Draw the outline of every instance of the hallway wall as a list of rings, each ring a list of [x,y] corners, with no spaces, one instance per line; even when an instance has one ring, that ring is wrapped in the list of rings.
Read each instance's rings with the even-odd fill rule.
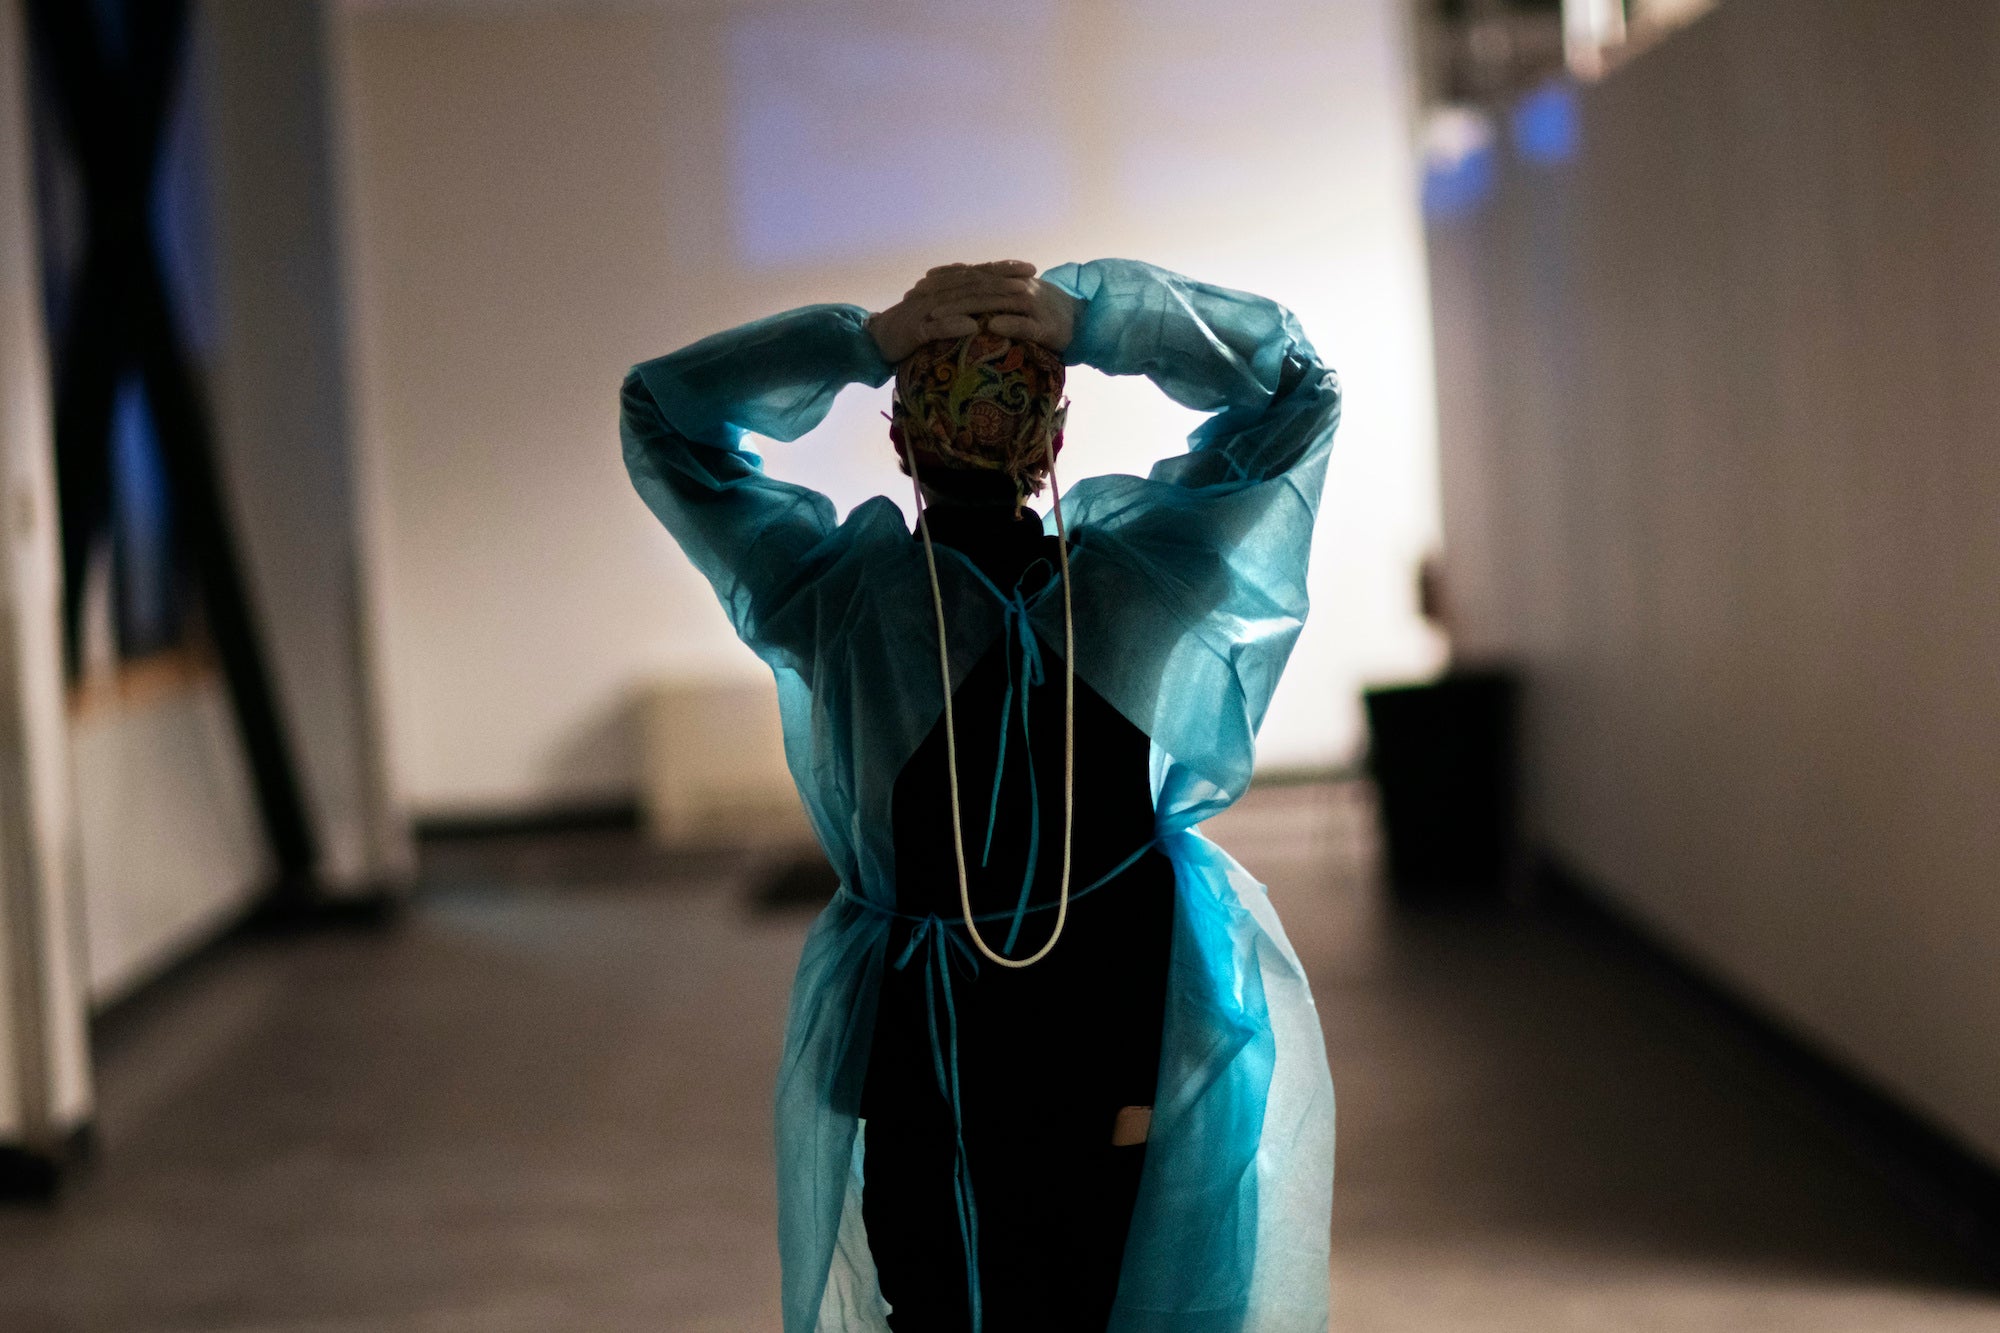
[[[378,538],[394,759],[400,789],[420,811],[487,810],[629,796],[639,772],[637,700],[654,682],[769,678],[731,636],[710,592],[633,494],[617,454],[616,387],[628,365],[742,320],[813,300],[888,305],[931,263],[1019,254],[1041,263],[1128,253],[1285,300],[1350,387],[1313,567],[1314,614],[1265,727],[1264,763],[1327,764],[1350,756],[1358,740],[1357,682],[1428,670],[1439,650],[1414,610],[1412,568],[1436,533],[1429,351],[1401,0],[1258,0],[1223,7],[1172,0],[1029,1],[1006,6],[1006,40],[991,35],[992,7],[963,0],[816,0],[778,5],[741,0],[595,1],[483,8],[424,0],[352,0],[341,7],[358,269],[361,422],[382,504]],[[1077,374],[1070,434],[1078,471],[1141,469],[1174,452],[1195,420],[1145,385]],[[774,472],[827,490],[843,510],[880,491],[903,496],[879,415],[887,393],[853,390],[810,440],[763,450]]]
[[[1494,193],[1430,227],[1448,571],[1467,654],[1517,659],[1529,672],[1528,765],[1535,834],[1690,957],[1987,1156],[2000,1161],[2000,817],[2000,451],[1993,446],[2000,402],[2000,141],[2000,11],[1987,1],[1733,0],[1580,94],[1580,149],[1572,162],[1538,165],[1502,147]]]
[[[320,0],[206,0],[194,8],[187,60],[198,91],[181,132],[200,138],[206,169],[200,205],[213,220],[214,305],[199,318],[218,467],[251,602],[320,849],[322,886],[335,895],[370,892],[408,872],[408,837],[388,803],[377,743],[350,415],[326,11]],[[131,671],[71,708],[86,938],[92,999],[112,1002],[233,920],[268,886],[274,873],[227,688],[217,664],[203,660],[175,671]]]
[[[26,32],[21,5],[0,11],[0,1150],[24,1150],[54,1160],[67,1134],[88,1120],[92,1110],[83,953],[78,944],[74,791],[64,723],[60,609],[61,563],[53,458],[53,414],[35,242]]]

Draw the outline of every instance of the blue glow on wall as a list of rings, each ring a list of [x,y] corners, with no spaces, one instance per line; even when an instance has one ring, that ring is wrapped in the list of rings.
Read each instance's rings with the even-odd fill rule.
[[[1320,0],[1234,0],[1225,6],[1199,0],[1125,0],[1130,22],[1118,59],[1091,71],[1094,98],[1117,133],[1096,149],[1110,158],[1108,183],[1123,206],[1136,212],[1163,210],[1170,216],[1243,197],[1298,197],[1290,178],[1312,172],[1298,157],[1301,124],[1325,125],[1320,144],[1342,124],[1341,84],[1344,54],[1330,49]],[[1285,41],[1272,41],[1273,33],[1289,34]]]
[[[1511,131],[1515,147],[1522,160],[1541,166],[1561,165],[1573,160],[1579,148],[1581,136],[1580,111],[1575,88],[1567,83],[1552,83],[1527,96],[1518,103],[1511,116]]]
[[[129,659],[169,647],[179,640],[182,621],[174,545],[171,494],[150,405],[136,373],[122,382],[115,397],[111,427],[111,517],[116,575],[117,633],[120,652]]]
[[[211,184],[201,101],[201,67],[191,61],[176,85],[174,100],[166,109],[152,201],[151,236],[183,345],[201,364],[209,361],[219,349],[220,315],[217,305],[213,249],[215,230],[211,215]]]
[[[726,44],[732,94],[729,150],[736,250],[749,266],[860,259],[934,247],[940,242],[1016,235],[1057,224],[1069,211],[1071,169],[1055,110],[1040,95],[1055,17],[1052,3],[1010,4],[1003,34],[996,34],[990,6],[950,1],[901,12],[896,23],[840,4],[744,15],[730,24]]]
[[[1494,192],[1498,178],[1497,154],[1493,146],[1487,143],[1453,160],[1427,162],[1423,183],[1423,208],[1427,218],[1442,219],[1466,215],[1478,209]]]

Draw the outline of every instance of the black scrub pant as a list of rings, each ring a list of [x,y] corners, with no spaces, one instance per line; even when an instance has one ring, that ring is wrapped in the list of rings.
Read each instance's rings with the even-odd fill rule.
[[[1112,1146],[1108,1140],[1115,1108],[1105,1107],[1061,1120],[1042,1114],[1036,1123],[1007,1123],[1008,1116],[967,1116],[967,1153],[976,1211],[984,1333],[1102,1333],[1108,1322],[1146,1145]],[[894,1333],[958,1333],[971,1330],[965,1253],[953,1188],[954,1147],[948,1115],[876,1118],[867,1124],[864,1152],[864,1218]]]

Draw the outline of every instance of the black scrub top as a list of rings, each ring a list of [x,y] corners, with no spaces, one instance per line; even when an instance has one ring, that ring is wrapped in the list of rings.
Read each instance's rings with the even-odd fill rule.
[[[1048,957],[1026,969],[1001,968],[967,949],[945,948],[951,960],[961,1110],[966,1135],[1053,1136],[1106,1142],[1118,1107],[1152,1104],[1160,1055],[1174,889],[1172,865],[1153,848],[1105,885],[1072,902],[1062,937]],[[972,669],[953,696],[962,828],[973,912],[1013,912],[1028,862],[1033,805],[1039,804],[1040,828],[1030,904],[1054,904],[1060,883],[1063,830],[1064,671],[1061,642],[1041,644],[1043,681],[1026,687],[1020,646],[1004,635]],[[1155,836],[1148,736],[1079,678],[1076,682],[1072,894],[1115,868]],[[931,1018],[935,1006],[937,1044],[949,1040],[942,996],[919,947],[906,968],[896,966],[916,925],[899,919],[890,932],[861,1113],[873,1122],[950,1115],[937,1081]],[[892,795],[898,912],[961,922],[951,824],[945,727],[942,717],[900,772]],[[1033,512],[937,506],[927,511],[934,543],[963,552],[1001,591],[1032,592],[1057,575],[1058,543]],[[990,855],[982,865],[1012,655],[1016,689],[1029,689],[1030,743],[1023,747],[1018,696],[1013,704]],[[1057,915],[1051,907],[1028,913],[1011,957],[1025,957],[1044,943]],[[981,938],[1000,951],[1011,923],[981,922]],[[1031,803],[1028,761],[1032,757],[1036,799]]]

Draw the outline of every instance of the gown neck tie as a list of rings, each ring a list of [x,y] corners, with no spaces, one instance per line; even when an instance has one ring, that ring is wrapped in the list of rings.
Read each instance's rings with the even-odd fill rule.
[[[999,739],[989,802],[989,818],[980,860],[981,869],[988,868],[997,824],[998,807],[1006,769],[1007,749],[1018,696],[1018,720],[1027,772],[1029,799],[1029,828],[1026,859],[1017,903],[1001,952],[1012,955],[1025,917],[1039,860],[1040,813],[1038,784],[1031,746],[1030,691],[1046,682],[1046,672],[1041,645],[1032,625],[1026,584],[1038,568],[1051,575],[1054,569],[1042,558],[1023,571],[1010,594],[1000,596],[1003,619],[1002,642],[1007,669],[1007,682],[1000,711]],[[1016,653],[1021,661],[1017,681]]]

